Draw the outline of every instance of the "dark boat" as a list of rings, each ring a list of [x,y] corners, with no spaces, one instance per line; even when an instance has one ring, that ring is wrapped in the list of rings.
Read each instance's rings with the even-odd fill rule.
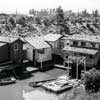
[[[29,86],[33,87],[37,87],[41,86],[44,82],[55,80],[56,79],[51,79],[47,80],[43,80],[41,81],[31,82],[29,84]]]
[[[16,82],[16,79],[13,77],[7,77],[9,78],[0,79],[0,85],[5,85],[12,84]]]
[[[30,81],[29,86],[34,87],[38,87],[42,85],[42,82],[31,82]]]

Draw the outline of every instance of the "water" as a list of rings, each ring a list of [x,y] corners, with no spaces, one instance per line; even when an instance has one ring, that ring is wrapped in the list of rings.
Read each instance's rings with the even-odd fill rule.
[[[41,88],[34,88],[36,89],[26,86],[27,85],[18,84],[17,85],[13,85],[5,86],[0,87],[0,100],[66,100],[67,95],[68,97],[68,92],[67,92],[57,95],[53,93],[47,91]]]
[[[70,94],[70,92],[66,92],[59,95],[57,95],[53,93],[51,93],[41,88],[33,88],[29,86],[28,87],[28,83],[33,81],[34,80],[40,79],[41,81],[41,77],[43,80],[43,78],[47,78],[47,79],[51,77],[51,76],[53,77],[57,76],[58,73],[60,75],[64,74],[64,71],[56,70],[56,74],[54,73],[55,71],[53,70],[46,73],[43,73],[39,72],[35,74],[35,76],[29,79],[24,80],[20,81],[16,81],[18,82],[15,84],[4,86],[0,86],[0,100],[66,100],[66,96],[67,98]]]

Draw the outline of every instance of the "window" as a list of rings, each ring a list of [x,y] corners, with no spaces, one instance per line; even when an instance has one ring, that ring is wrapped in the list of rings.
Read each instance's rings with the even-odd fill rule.
[[[84,56],[84,54],[80,53],[80,56]]]
[[[29,48],[26,49],[29,50]]]
[[[54,48],[57,48],[58,47],[58,43],[56,41],[54,44]]]
[[[63,49],[64,47],[64,42],[60,42],[60,48]]]
[[[95,48],[95,43],[90,43],[92,48]]]
[[[97,42],[96,47],[98,49],[100,47],[98,43]]]
[[[100,49],[100,43],[98,48]]]
[[[18,49],[18,44],[16,44],[18,43],[14,44],[14,51],[17,51]]]
[[[68,56],[65,57],[68,58]]]
[[[77,53],[74,53],[74,56],[77,56]]]
[[[77,46],[78,45],[78,41],[73,41],[73,45]]]
[[[44,54],[44,49],[40,49],[42,50],[38,50],[38,53]]]
[[[66,43],[67,47],[69,44],[70,43]]]
[[[81,46],[84,47],[86,46],[86,43],[85,42],[81,42]]]
[[[93,57],[93,55],[90,55],[89,58],[92,59]]]

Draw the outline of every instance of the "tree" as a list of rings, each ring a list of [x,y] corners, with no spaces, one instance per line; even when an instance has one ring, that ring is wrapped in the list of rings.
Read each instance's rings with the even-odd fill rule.
[[[60,24],[64,22],[64,13],[62,8],[61,7],[60,5],[56,10],[56,18],[57,24]]]
[[[61,34],[63,35],[70,34],[70,31],[68,25],[64,24],[59,25],[61,26],[60,33]]]
[[[26,25],[26,20],[24,16],[20,16],[20,17],[16,19],[16,23],[21,25],[23,27],[27,26]]]
[[[89,14],[86,9],[82,11],[82,16],[84,17],[88,17],[89,15]]]
[[[41,22],[40,17],[37,17],[35,18],[36,24],[41,24]]]
[[[50,20],[46,17],[44,17],[43,21],[44,25],[48,27],[50,24]]]
[[[29,14],[36,15],[36,11],[34,9],[30,9],[29,12]]]
[[[62,9],[60,5],[56,10],[56,22],[57,20],[58,33],[65,35],[65,34],[69,34],[70,33],[69,28],[66,24],[66,19],[65,18],[63,9]]]
[[[99,91],[100,89],[100,83],[99,85],[100,79],[100,71],[99,71],[94,68],[93,68],[87,72],[85,72],[82,78],[83,80],[83,82],[85,86],[86,91],[89,92],[95,92],[95,93]]]
[[[96,10],[92,12],[93,17],[98,17],[99,13],[98,9],[96,9]]]
[[[16,23],[14,18],[10,16],[7,21],[8,24],[12,27],[16,27]]]
[[[55,16],[53,15],[49,15],[49,20],[51,24],[54,24],[55,22]]]

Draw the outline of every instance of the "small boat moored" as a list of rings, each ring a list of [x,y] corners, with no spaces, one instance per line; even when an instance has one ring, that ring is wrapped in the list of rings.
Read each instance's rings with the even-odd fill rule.
[[[9,78],[0,79],[0,85],[7,85],[12,84],[16,82],[16,79],[13,77],[7,77]]]

